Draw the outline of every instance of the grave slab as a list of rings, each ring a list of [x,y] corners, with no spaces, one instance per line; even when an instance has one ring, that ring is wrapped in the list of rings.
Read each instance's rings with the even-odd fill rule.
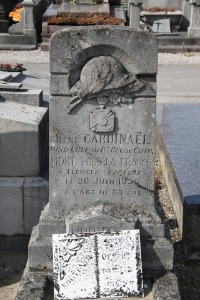
[[[47,151],[48,130],[47,125],[48,118],[47,109],[9,101],[0,102],[0,126],[1,130],[0,163],[0,176],[38,176],[41,169],[42,163],[46,157]]]
[[[40,214],[42,210],[48,201],[48,182],[40,177],[0,177],[0,234],[5,235],[13,235],[8,238],[5,237],[5,245],[1,245],[0,250],[7,249],[7,251],[12,251],[12,249],[17,249],[17,247],[20,247],[20,242],[16,242],[22,240],[22,244],[27,242],[27,238],[25,235],[30,235],[32,229],[38,222]],[[24,234],[20,237],[16,236],[16,235]],[[4,238],[2,236],[2,244]],[[17,244],[19,246],[16,246],[15,241]]]
[[[21,103],[28,104],[26,105],[40,106],[43,98],[43,91],[39,89],[38,90],[30,89],[21,89],[16,91],[0,90],[0,101],[4,101],[6,100]]]
[[[100,298],[127,297],[143,295],[142,271],[141,258],[139,229],[138,230],[124,231],[116,233],[101,233],[93,235],[89,234],[69,235],[53,235],[54,259],[54,271],[55,299],[60,299],[60,297],[68,299]]]

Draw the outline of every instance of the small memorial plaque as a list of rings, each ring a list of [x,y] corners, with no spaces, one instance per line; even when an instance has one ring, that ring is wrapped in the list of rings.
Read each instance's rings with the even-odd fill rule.
[[[91,131],[96,132],[110,132],[114,131],[114,120],[115,116],[113,111],[105,109],[99,110],[101,109],[97,109],[90,113],[90,127]]]
[[[152,31],[156,33],[171,33],[170,22],[171,19],[169,18],[165,18],[167,19],[163,19],[154,21],[152,28]]]
[[[54,271],[55,299],[68,299],[101,298],[143,296],[142,265],[141,260],[140,239],[139,230],[131,230],[129,231],[122,231],[118,233],[80,234],[68,234],[53,235]]]
[[[59,235],[53,235],[53,242],[54,264],[54,299],[63,299],[90,298],[96,298],[97,296],[96,287],[97,289],[96,278],[96,259],[94,249],[95,245],[95,241],[93,236],[80,236],[61,234]]]

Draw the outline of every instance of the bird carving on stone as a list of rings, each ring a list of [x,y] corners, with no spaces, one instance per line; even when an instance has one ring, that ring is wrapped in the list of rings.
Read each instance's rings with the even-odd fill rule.
[[[96,100],[101,99],[101,103],[106,103],[109,101],[113,102],[116,105],[121,102],[133,102],[133,93],[141,89],[145,85],[141,81],[137,79],[136,75],[128,72],[121,63],[116,59],[110,56],[99,56],[91,59],[86,63],[82,69],[79,80],[71,87],[70,92],[72,96],[68,110],[68,114],[78,105],[85,100],[89,100],[94,99]],[[102,101],[103,97],[105,101]]]

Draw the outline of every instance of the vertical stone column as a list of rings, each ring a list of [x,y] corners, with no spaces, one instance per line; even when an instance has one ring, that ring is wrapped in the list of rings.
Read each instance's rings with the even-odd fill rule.
[[[190,20],[190,25],[188,29],[188,37],[200,37],[200,0],[190,0],[191,9]]]
[[[128,14],[130,21],[130,27],[137,29],[140,27],[140,13],[142,9],[143,0],[129,0],[128,5]]]
[[[33,35],[37,34],[35,32],[34,15],[34,1],[32,0],[24,0],[23,2],[25,14],[24,19],[24,26],[23,33],[26,35]]]

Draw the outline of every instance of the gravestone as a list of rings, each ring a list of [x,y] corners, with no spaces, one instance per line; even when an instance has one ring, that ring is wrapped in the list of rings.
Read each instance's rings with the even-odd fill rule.
[[[84,234],[68,235],[64,234],[58,235],[53,235],[54,265],[54,299],[71,299],[96,298],[142,296],[143,294],[142,272],[139,230],[132,230],[115,233]]]
[[[166,19],[157,20],[153,22],[152,31],[152,32],[157,33],[171,33],[170,22],[170,18],[166,18]]]
[[[29,246],[29,270],[48,270],[52,273],[52,234],[114,231],[140,229],[142,245],[143,268],[147,276],[159,275],[172,267],[173,252],[171,246],[164,236],[164,228],[156,212],[154,197],[155,141],[156,137],[155,128],[157,53],[157,44],[155,36],[151,33],[114,26],[93,26],[59,31],[55,33],[51,41],[50,58],[51,84],[50,117],[50,156],[49,203],[42,212],[39,224],[34,228]]]

